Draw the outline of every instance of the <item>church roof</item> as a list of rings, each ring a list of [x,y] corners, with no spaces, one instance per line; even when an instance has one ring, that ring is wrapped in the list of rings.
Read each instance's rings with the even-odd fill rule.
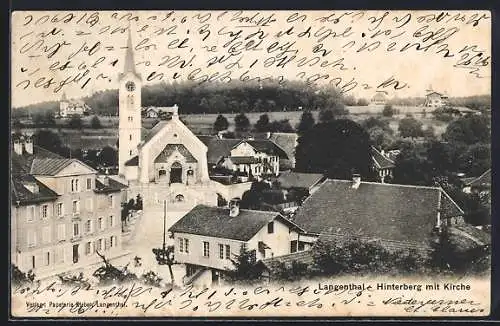
[[[155,160],[155,163],[166,163],[168,159],[176,150],[180,152],[180,153],[185,159],[187,163],[196,163],[197,161],[194,157],[184,145],[180,144],[170,144],[166,145],[162,152],[159,154]]]
[[[134,58],[133,47],[131,37],[131,28],[129,27],[128,31],[128,35],[126,51],[125,58],[124,66],[124,70],[123,74],[132,73],[138,78],[141,79],[141,78],[140,74],[138,74],[135,68],[135,62]]]
[[[138,166],[139,164],[139,158],[137,155],[125,162],[125,166]]]
[[[143,139],[144,143],[146,143],[151,139],[159,132],[161,131],[161,129],[170,121],[163,120],[154,125],[154,127],[149,130],[144,130],[144,128],[143,128],[141,136]]]

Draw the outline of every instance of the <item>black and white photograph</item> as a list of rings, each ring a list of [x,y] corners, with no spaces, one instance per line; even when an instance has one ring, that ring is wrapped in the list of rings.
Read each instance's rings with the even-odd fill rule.
[[[16,11],[11,14],[10,175],[10,308],[12,317],[84,318],[145,317],[361,317],[488,316],[490,312],[491,244],[491,25],[491,11],[347,10],[164,10],[116,11]]]

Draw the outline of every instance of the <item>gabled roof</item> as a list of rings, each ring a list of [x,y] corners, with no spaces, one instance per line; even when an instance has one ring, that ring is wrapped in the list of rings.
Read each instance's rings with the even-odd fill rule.
[[[139,158],[137,155],[135,156],[127,161],[126,161],[124,165],[127,166],[138,166],[139,164]]]
[[[30,172],[30,174],[37,175],[48,175],[52,176],[56,175],[64,169],[73,163],[77,163],[84,166],[89,169],[95,172],[95,170],[84,163],[77,159],[59,158],[35,158],[33,161]]]
[[[184,233],[242,241],[248,241],[258,232],[270,222],[278,218],[284,223],[296,228],[298,228],[295,224],[285,219],[277,212],[240,209],[239,215],[235,217],[229,217],[229,209],[217,207],[211,207],[203,205],[197,205],[169,229],[170,232],[179,233]]]
[[[207,154],[207,160],[209,164],[217,164],[221,159],[221,158],[230,156],[230,152],[233,147],[241,141],[241,139],[219,139],[218,137],[210,136],[198,136],[199,139],[206,145],[208,149]]]
[[[362,182],[357,189],[352,188],[352,181],[327,179],[314,194],[307,198],[297,212],[294,221],[308,232],[313,234],[348,235],[395,241],[418,243],[427,243],[437,221],[438,203],[441,202],[441,219],[463,215],[463,211],[457,205],[441,188],[429,187]]]
[[[146,143],[156,135],[168,122],[168,121],[167,121],[164,120],[160,121],[156,124],[149,130],[144,130],[144,127],[141,133],[141,137],[144,143]]]
[[[187,163],[196,163],[197,161],[194,157],[184,145],[180,144],[168,144],[156,158],[154,162],[157,163],[163,163],[167,162],[168,159],[176,150],[180,152],[181,155],[183,155]]]
[[[298,135],[295,133],[272,133],[269,139],[275,143],[285,151],[287,155],[290,160],[294,160],[295,158],[295,150],[297,145]]]
[[[11,190],[12,196],[11,198],[13,203],[19,202],[21,204],[29,204],[41,202],[52,201],[58,198],[58,194],[37,180],[33,176],[29,175],[11,175]],[[34,193],[27,189],[24,185],[26,183],[35,183],[38,187],[38,192]]]
[[[426,97],[427,97],[435,95],[442,97],[445,96],[443,97],[447,97],[443,94],[435,91],[432,91],[428,93],[427,92]]]
[[[237,165],[242,164],[255,164],[259,162],[258,158],[250,156],[232,156],[228,158],[232,161],[232,163]]]
[[[310,173],[286,172],[282,172],[279,176],[277,180],[279,183],[281,188],[287,189],[292,188],[302,188],[309,189],[321,181],[324,176],[322,174]]]
[[[372,158],[376,168],[379,169],[395,168],[395,162],[387,157],[385,156],[373,146],[371,148],[371,152]]]
[[[466,184],[467,186],[476,187],[491,187],[491,169],[489,169],[486,171],[480,176],[470,181]]]
[[[266,139],[261,139],[257,140],[242,140],[234,146],[232,147],[235,148],[242,143],[245,142],[252,146],[256,151],[265,153],[269,155],[275,155],[280,157],[281,158],[288,159],[288,157],[285,151],[275,143],[273,141]]]

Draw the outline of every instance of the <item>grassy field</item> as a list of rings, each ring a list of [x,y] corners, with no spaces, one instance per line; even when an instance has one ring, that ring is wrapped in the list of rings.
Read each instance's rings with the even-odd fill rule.
[[[64,128],[68,120],[62,119],[57,120],[58,127],[54,128],[43,128],[52,130],[60,135],[61,139],[72,148],[98,148],[104,146],[113,146],[116,144],[118,124],[118,117],[99,117],[103,128],[97,129],[86,128],[79,130]],[[431,113],[422,114],[422,107],[396,107],[400,112],[389,119],[389,125],[397,135],[399,120],[409,113],[422,122],[425,128],[432,126],[439,137],[446,129],[447,123],[435,120]],[[181,113],[181,118],[195,134],[213,134],[212,126],[218,114],[198,114],[182,115]],[[350,113],[347,117],[359,123],[370,117],[381,117],[382,107],[365,106],[363,107],[348,107]],[[265,112],[269,117],[270,121],[288,119],[293,127],[297,126],[300,120],[303,111],[290,111],[288,112]],[[246,114],[252,125],[256,123],[259,118],[264,112]],[[223,114],[228,120],[230,125],[229,130],[234,130],[234,118],[237,114]],[[151,125],[154,119],[143,119],[143,125]],[[83,117],[84,125],[88,126],[92,117]],[[313,114],[317,122],[319,112],[315,111]],[[35,131],[28,128],[24,131]]]

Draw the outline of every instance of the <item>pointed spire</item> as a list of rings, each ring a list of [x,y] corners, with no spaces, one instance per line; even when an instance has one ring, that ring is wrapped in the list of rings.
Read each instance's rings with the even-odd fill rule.
[[[129,24],[128,32],[128,36],[126,53],[125,60],[124,69],[124,73],[131,72],[136,73],[135,67],[135,63],[133,53],[133,49],[131,37],[131,28]]]

